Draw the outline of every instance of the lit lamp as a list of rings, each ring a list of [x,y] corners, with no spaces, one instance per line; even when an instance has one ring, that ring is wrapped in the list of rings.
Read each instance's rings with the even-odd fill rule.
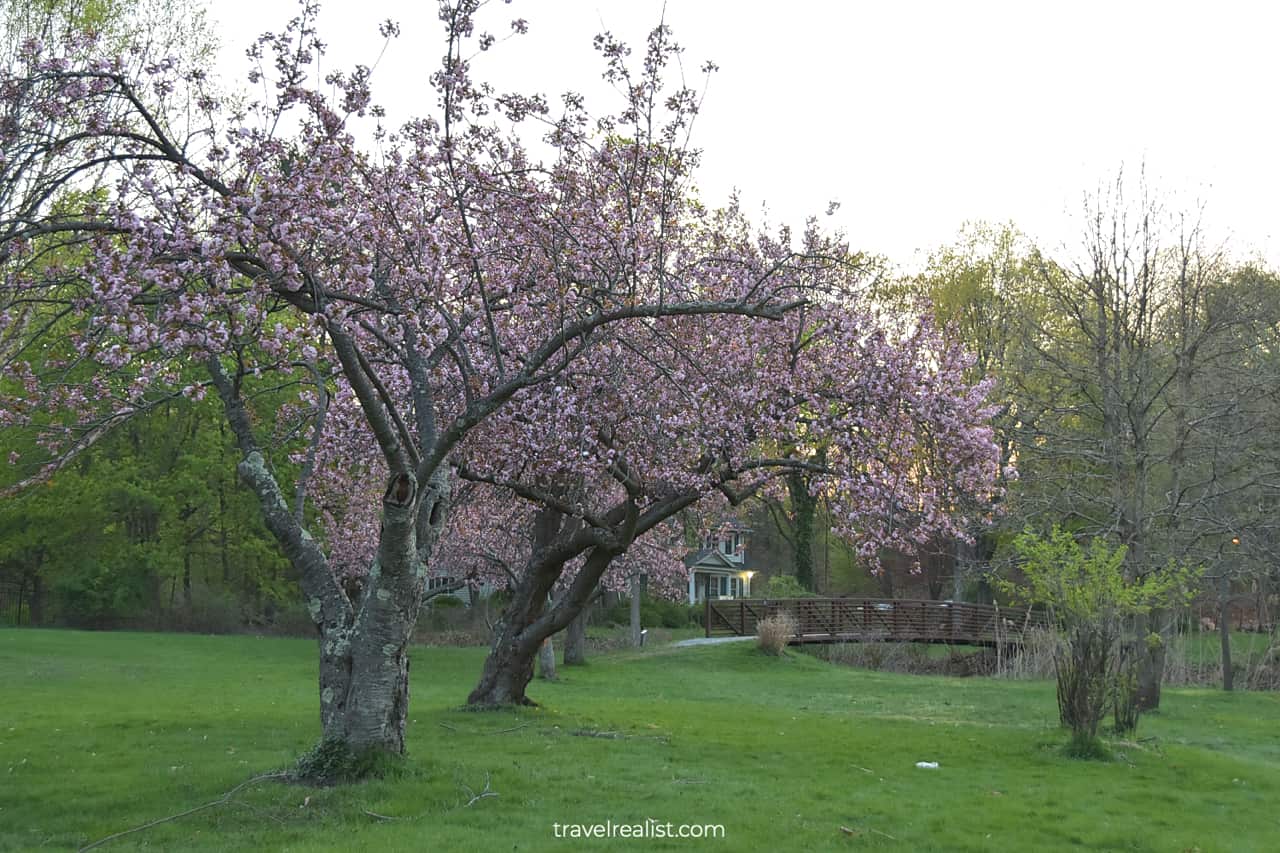
[[[747,593],[748,597],[750,594],[751,580],[756,572],[754,571],[747,571],[743,573],[746,581]]]

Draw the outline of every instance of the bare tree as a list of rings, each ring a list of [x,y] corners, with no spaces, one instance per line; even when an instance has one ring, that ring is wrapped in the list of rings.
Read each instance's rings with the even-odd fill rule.
[[[1171,562],[1211,562],[1223,543],[1250,521],[1240,514],[1241,503],[1256,503],[1267,489],[1271,466],[1259,465],[1264,439],[1256,433],[1258,405],[1274,395],[1275,377],[1257,369],[1249,355],[1274,328],[1261,318],[1260,293],[1233,270],[1223,249],[1209,245],[1197,218],[1168,214],[1141,184],[1137,203],[1127,199],[1124,176],[1088,200],[1085,235],[1077,258],[1061,262],[1041,260],[1036,278],[1044,310],[1027,323],[1030,361],[1014,371],[1017,383],[1020,464],[1029,483],[1019,491],[1020,518],[1060,518],[1079,533],[1110,536],[1127,546],[1126,571],[1132,580],[1161,570]],[[1138,703],[1143,710],[1159,707],[1165,636],[1171,627],[1171,614],[1157,610],[1130,631],[1142,661],[1138,673]]]

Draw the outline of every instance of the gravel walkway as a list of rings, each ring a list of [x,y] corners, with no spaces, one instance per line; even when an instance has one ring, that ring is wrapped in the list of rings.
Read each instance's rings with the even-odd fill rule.
[[[728,637],[696,638],[678,641],[672,644],[675,647],[683,647],[709,645],[755,640],[757,638],[750,636],[728,636]]]

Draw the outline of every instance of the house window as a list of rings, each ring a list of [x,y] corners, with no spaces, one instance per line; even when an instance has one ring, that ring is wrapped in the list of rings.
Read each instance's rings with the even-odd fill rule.
[[[737,576],[729,578],[729,593],[731,597],[736,598],[741,597],[741,581]]]

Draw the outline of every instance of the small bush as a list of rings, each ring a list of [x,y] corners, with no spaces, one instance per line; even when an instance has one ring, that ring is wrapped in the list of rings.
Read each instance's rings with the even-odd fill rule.
[[[645,597],[641,602],[641,625],[648,628],[659,627],[674,629],[700,625],[703,611],[701,606],[690,606],[683,602]],[[602,620],[604,624],[619,625],[628,625],[630,621],[630,600],[622,599],[605,611]]]
[[[768,654],[779,655],[786,646],[791,638],[795,636],[799,626],[798,620],[791,613],[781,612],[760,620],[757,626],[758,644],[760,649]]]
[[[814,593],[804,588],[794,576],[788,575],[776,575],[768,579],[764,592],[764,596],[771,599],[813,597]]]

